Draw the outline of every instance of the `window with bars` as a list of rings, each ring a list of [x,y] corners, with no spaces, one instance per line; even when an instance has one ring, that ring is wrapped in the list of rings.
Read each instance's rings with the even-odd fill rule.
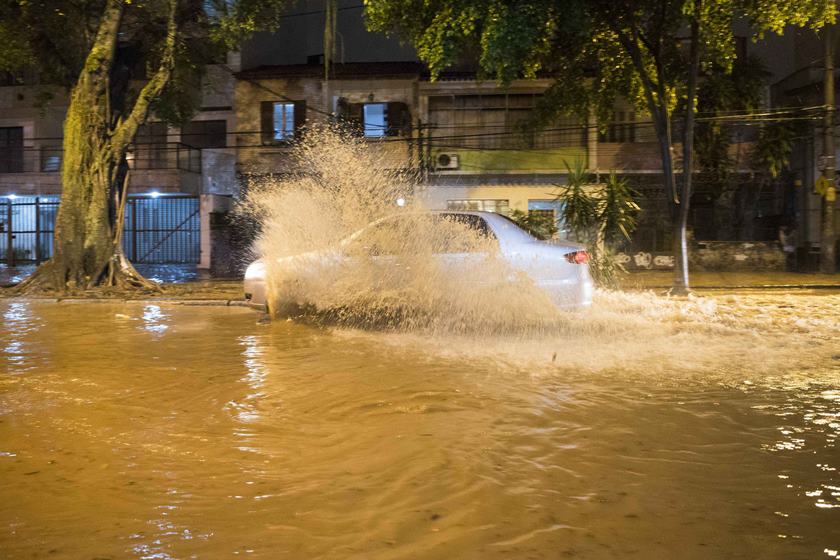
[[[635,113],[632,111],[616,111],[611,122],[609,123],[605,132],[599,131],[599,142],[606,143],[636,142],[636,124]]]
[[[399,102],[352,103],[343,97],[338,99],[336,107],[336,117],[354,132],[367,138],[376,138],[398,136],[408,136],[411,132],[411,116],[409,108],[405,103]]]
[[[582,147],[586,145],[586,129],[579,119],[572,117],[560,117],[541,130],[529,131],[526,123],[532,116],[542,95],[535,93],[516,93],[518,94],[459,95],[429,96],[429,120],[431,127],[431,136],[444,139],[447,146],[484,149],[545,149],[569,147]]]

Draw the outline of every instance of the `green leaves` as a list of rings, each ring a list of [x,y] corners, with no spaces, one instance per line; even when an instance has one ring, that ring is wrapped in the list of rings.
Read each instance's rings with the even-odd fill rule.
[[[582,3],[578,0],[463,0],[455,1],[423,0],[365,0],[367,25],[372,30],[396,34],[408,40],[416,47],[418,54],[429,66],[433,79],[465,54],[475,53],[480,73],[506,83],[520,77],[532,78],[554,59],[559,41],[570,34],[579,35],[582,30]]]
[[[636,226],[636,216],[640,210],[635,200],[636,194],[625,179],[611,172],[603,184],[593,183],[582,162],[578,160],[573,167],[568,167],[568,184],[561,187],[557,198],[563,205],[561,214],[563,221],[579,242],[595,245],[613,245],[624,239],[629,241],[630,237]]]
[[[753,150],[752,157],[755,165],[760,169],[766,170],[773,178],[777,177],[789,164],[793,146],[793,140],[795,136],[795,127],[789,123],[766,123],[761,129]]]
[[[582,160],[576,160],[573,167],[567,166],[568,173],[567,184],[559,187],[560,191],[556,199],[562,203],[561,217],[566,226],[570,230],[577,241],[584,243],[595,243],[599,238],[600,199],[595,192]]]
[[[545,240],[551,239],[558,231],[554,217],[550,214],[542,214],[522,211],[515,209],[510,212],[509,217],[521,227],[538,239]]]
[[[621,268],[613,257],[614,247],[624,240],[629,241],[637,223],[636,216],[641,209],[634,199],[637,195],[624,179],[611,172],[603,184],[591,182],[590,177],[581,161],[577,161],[573,168],[568,168],[569,175],[568,184],[561,187],[557,199],[562,205],[561,216],[566,226],[572,233],[576,241],[586,243],[591,254],[590,269],[596,281],[602,286],[614,287],[616,283],[616,274]]]
[[[612,245],[623,240],[630,241],[631,235],[637,224],[636,217],[641,207],[635,202],[636,193],[630,187],[626,180],[611,171],[604,186],[600,205],[599,220],[603,233],[604,240],[607,245]]]

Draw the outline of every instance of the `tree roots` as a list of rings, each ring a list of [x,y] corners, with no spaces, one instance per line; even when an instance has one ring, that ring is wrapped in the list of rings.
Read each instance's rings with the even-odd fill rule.
[[[142,293],[161,294],[162,290],[161,286],[143,277],[122,254],[117,254],[106,264],[102,273],[89,282],[81,284],[74,280],[71,274],[59,270],[56,262],[51,260],[39,266],[31,276],[8,290],[8,295],[42,295],[71,296],[115,296]]]

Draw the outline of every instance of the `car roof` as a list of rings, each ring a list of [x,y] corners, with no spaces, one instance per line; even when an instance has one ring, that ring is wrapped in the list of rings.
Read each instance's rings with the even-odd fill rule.
[[[536,241],[536,238],[521,228],[509,218],[503,215],[497,213],[482,211],[439,210],[438,210],[433,213],[444,214],[471,215],[483,218],[487,223],[500,242],[516,244],[523,243],[531,243]]]

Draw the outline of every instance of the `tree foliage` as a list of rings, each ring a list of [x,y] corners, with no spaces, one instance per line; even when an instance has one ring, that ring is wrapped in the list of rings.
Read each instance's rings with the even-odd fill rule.
[[[515,209],[510,212],[509,217],[520,227],[538,239],[543,240],[549,240],[555,236],[558,232],[557,225],[553,215],[547,215]]]
[[[771,122],[765,124],[760,130],[752,155],[754,163],[759,169],[765,170],[774,179],[789,165],[795,136],[798,128],[796,124],[781,122]]]
[[[734,115],[756,112],[762,108],[764,87],[770,74],[760,59],[751,56],[744,59],[735,59],[730,73],[715,65],[705,72],[698,89],[698,112],[701,116],[695,131],[695,144],[698,168],[706,185],[710,187],[711,192],[716,198],[730,188],[731,182],[730,178],[736,163],[730,152],[737,125]]]
[[[108,1],[104,0],[0,0],[0,71],[9,74],[21,83],[59,86],[69,90],[77,81],[94,44]],[[200,81],[206,65],[223,61],[226,52],[255,31],[275,28],[279,23],[282,11],[290,2],[286,0],[178,0],[176,7],[177,34],[172,74],[161,94],[154,101],[155,110],[172,123],[187,120],[197,108]],[[115,54],[109,78],[111,82],[111,111],[116,115],[134,103],[144,82],[161,62],[167,30],[168,0],[123,0]]]

